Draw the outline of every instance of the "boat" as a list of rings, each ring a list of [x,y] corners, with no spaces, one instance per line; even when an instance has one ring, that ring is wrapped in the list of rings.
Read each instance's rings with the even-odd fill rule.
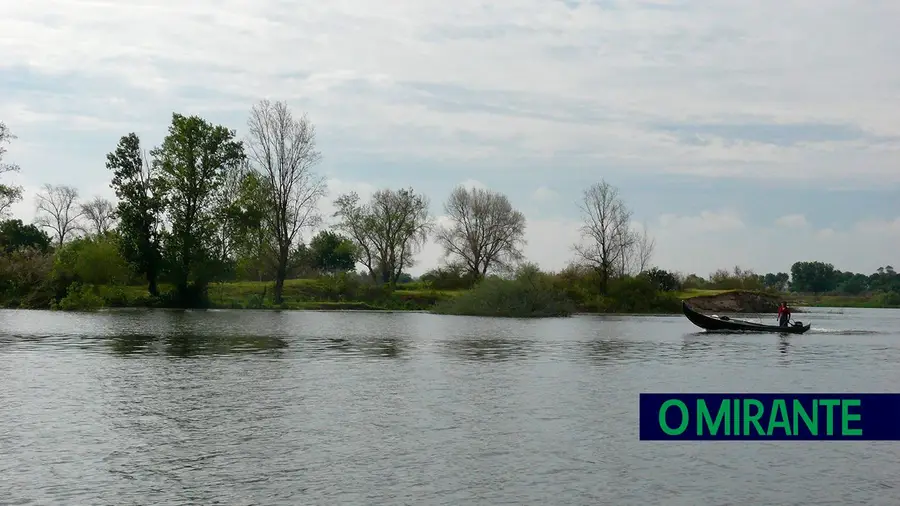
[[[811,324],[804,325],[802,322],[796,321],[785,327],[774,325],[769,325],[737,319],[733,319],[726,316],[710,316],[702,314],[696,311],[686,302],[682,300],[683,313],[692,323],[708,331],[747,332],[768,332],[777,333],[800,334],[807,332],[810,328]]]

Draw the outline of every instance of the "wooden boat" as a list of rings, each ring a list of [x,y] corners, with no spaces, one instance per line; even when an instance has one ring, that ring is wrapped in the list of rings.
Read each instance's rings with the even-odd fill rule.
[[[810,330],[811,324],[802,325],[804,323],[798,321],[794,322],[790,325],[783,327],[776,325],[768,325],[742,320],[730,318],[726,316],[710,316],[702,314],[694,310],[684,301],[682,301],[683,311],[684,315],[694,324],[708,331],[749,332],[764,332],[798,334],[802,334]]]

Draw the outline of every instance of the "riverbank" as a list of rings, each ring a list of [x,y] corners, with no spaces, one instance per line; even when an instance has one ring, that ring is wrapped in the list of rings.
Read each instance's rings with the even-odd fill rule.
[[[831,295],[772,293],[737,290],[686,290],[678,293],[678,297],[683,300],[690,300],[700,309],[740,312],[766,312],[778,310],[772,303],[777,305],[777,301],[783,300],[793,307],[823,307],[846,308],[900,308],[900,296],[882,293],[852,296],[848,295]],[[704,302],[727,300],[737,293],[752,294],[761,294],[768,302],[765,307],[754,307],[758,304],[754,302],[743,304],[743,311],[735,307],[714,307],[717,302],[703,304]],[[752,301],[753,297],[744,296],[744,299]],[[729,305],[726,303],[718,305]]]
[[[418,282],[401,284],[393,289],[344,281],[332,278],[287,279],[284,289],[284,303],[276,305],[272,298],[273,282],[236,282],[211,284],[209,288],[209,308],[218,309],[351,310],[384,311],[431,311],[448,307],[444,302],[449,302],[473,291],[464,289],[452,290],[437,290]],[[873,296],[794,295],[736,290],[695,290],[649,294],[645,293],[623,294],[628,300],[596,296],[591,298],[571,292],[570,297],[575,303],[572,311],[579,314],[642,314],[651,315],[680,314],[680,300],[689,300],[698,308],[706,311],[748,313],[762,313],[774,311],[778,300],[785,299],[794,307],[820,307],[877,308],[900,307],[882,294]],[[168,307],[165,296],[152,298],[144,286],[102,286],[83,287],[61,301],[56,309],[141,308]],[[10,308],[22,306],[0,300],[0,306]],[[164,294],[173,288],[164,284],[159,287]]]
[[[274,283],[268,282],[239,282],[210,284],[208,292],[210,309],[275,309],[298,310],[410,310],[417,311],[428,310],[439,302],[459,295],[463,291],[439,290],[429,289],[417,283],[399,285],[396,289],[390,290],[380,287],[343,283],[338,280],[321,278],[317,279],[286,279],[283,291],[283,303],[275,304],[273,296]],[[101,307],[165,307],[165,297],[154,298],[149,295],[145,286],[98,286],[96,291]],[[160,291],[164,294],[173,288],[161,284]]]

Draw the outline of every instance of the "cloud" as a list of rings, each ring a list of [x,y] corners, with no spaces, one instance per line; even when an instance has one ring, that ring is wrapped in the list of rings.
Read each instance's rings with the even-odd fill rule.
[[[803,228],[809,225],[804,215],[800,214],[792,214],[780,217],[775,221],[775,225],[780,227],[789,228]]]
[[[401,157],[439,158],[508,172],[522,166],[541,167],[565,154],[567,165],[595,171],[601,164],[621,170],[769,177],[774,174],[809,179],[900,179],[891,162],[900,132],[889,109],[900,71],[892,62],[900,44],[891,34],[898,7],[890,2],[812,4],[768,1],[717,3],[646,1],[547,2],[523,0],[500,5],[474,0],[446,4],[433,0],[400,0],[385,6],[359,0],[295,9],[278,0],[193,1],[137,0],[118,2],[35,0],[7,7],[0,22],[3,82],[11,94],[1,113],[14,128],[39,124],[94,131],[163,130],[165,118],[172,110],[209,114],[241,128],[246,111],[259,97],[281,98],[311,113],[326,144],[347,146],[383,160]],[[855,160],[852,177],[846,169],[848,160]]]
[[[533,199],[540,202],[545,202],[553,200],[558,197],[558,193],[551,189],[545,186],[542,186],[535,190],[532,196]]]
[[[658,238],[660,260],[677,269],[707,271],[735,259],[767,269],[787,261],[793,247],[798,256],[827,252],[842,259],[849,239],[872,245],[888,240],[900,208],[886,202],[863,224],[833,223],[790,199],[811,223],[804,228],[777,228],[772,220],[793,210],[780,208],[768,215],[756,193],[726,182],[738,180],[817,192],[836,188],[885,189],[900,187],[900,130],[893,107],[900,78],[900,40],[894,36],[900,2],[738,0],[727,2],[644,0],[515,0],[511,2],[406,0],[377,4],[365,0],[296,5],[277,0],[123,0],[32,0],[9,3],[0,19],[0,90],[0,118],[20,137],[8,147],[7,160],[21,165],[27,200],[13,209],[30,221],[34,189],[44,183],[73,184],[86,196],[102,192],[109,179],[104,158],[122,135],[135,131],[148,149],[161,142],[173,112],[201,115],[245,135],[248,110],[259,98],[286,100],[296,112],[306,111],[315,125],[331,192],[322,205],[326,216],[335,195],[356,188],[364,198],[377,188],[410,186],[429,195],[436,210],[455,184],[488,186],[507,195],[530,219],[529,251],[553,265],[567,261],[578,214],[573,204],[560,205],[602,177],[657,188],[636,211]],[[683,190],[660,188],[663,177],[709,188],[699,204]],[[848,263],[877,263],[878,250],[869,250]],[[760,246],[772,239],[784,258]],[[858,207],[843,204],[855,221]]]
[[[745,228],[745,224],[735,211],[712,212],[714,211],[704,211],[696,216],[681,216],[669,213],[659,216],[659,224],[665,229],[674,229],[690,231],[692,233],[713,233],[725,231],[739,230]]]
[[[468,190],[476,189],[485,189],[488,187],[479,181],[472,179],[468,179],[459,184],[459,185]]]

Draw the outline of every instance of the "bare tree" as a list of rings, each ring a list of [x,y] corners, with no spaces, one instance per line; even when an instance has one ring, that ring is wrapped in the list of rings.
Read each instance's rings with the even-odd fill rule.
[[[98,196],[93,199],[85,203],[80,206],[81,213],[88,223],[86,227],[89,234],[101,235],[105,234],[114,228],[116,220],[116,206],[109,200]]]
[[[340,196],[335,202],[337,209],[335,216],[342,219],[337,228],[346,232],[354,242],[358,249],[360,262],[367,268],[373,281],[387,283],[396,283],[404,268],[414,265],[414,255],[426,240],[433,226],[433,222],[428,214],[429,203],[425,196],[415,194],[412,189],[382,190],[375,192],[368,204],[359,204],[359,195],[354,192]]]
[[[11,185],[7,185],[0,183],[0,218],[6,217],[11,206],[22,199],[23,189],[21,186]],[[7,143],[16,138],[4,123],[0,121],[0,176],[7,173],[19,172],[20,168],[14,164],[3,163],[3,158],[7,151],[3,144]]]
[[[632,254],[634,268],[636,273],[640,274],[644,272],[649,268],[655,248],[655,240],[648,234],[648,230],[645,223],[641,228],[641,234],[635,233],[635,238],[633,246],[633,256]]]
[[[601,181],[584,191],[582,202],[579,204],[582,214],[584,223],[581,229],[583,243],[574,246],[576,253],[582,260],[595,268],[601,275],[601,292],[605,292],[610,278],[621,265],[621,260],[631,242],[632,233],[629,226],[631,213],[619,197],[617,189],[605,181]]]
[[[45,184],[36,197],[37,210],[35,223],[41,227],[50,229],[54,232],[57,246],[62,246],[66,239],[75,234],[80,228],[78,221],[83,213],[77,201],[78,197],[78,190],[71,186]]]
[[[439,227],[436,240],[443,247],[445,256],[453,259],[462,265],[475,280],[481,280],[492,267],[509,268],[523,258],[522,249],[525,243],[524,238],[526,223],[524,215],[513,208],[505,195],[485,189],[474,188],[467,190],[462,186],[458,186],[453,191],[445,204],[444,209],[453,224],[448,227]]]
[[[297,243],[301,229],[314,227],[322,221],[316,203],[327,191],[325,180],[313,174],[312,169],[321,159],[321,155],[316,149],[315,128],[305,115],[295,120],[286,103],[263,100],[252,108],[248,122],[250,139],[247,144],[249,158],[265,178],[270,196],[270,208],[266,213],[273,238],[272,250],[277,260],[276,279],[273,299],[280,304],[291,252]]]

